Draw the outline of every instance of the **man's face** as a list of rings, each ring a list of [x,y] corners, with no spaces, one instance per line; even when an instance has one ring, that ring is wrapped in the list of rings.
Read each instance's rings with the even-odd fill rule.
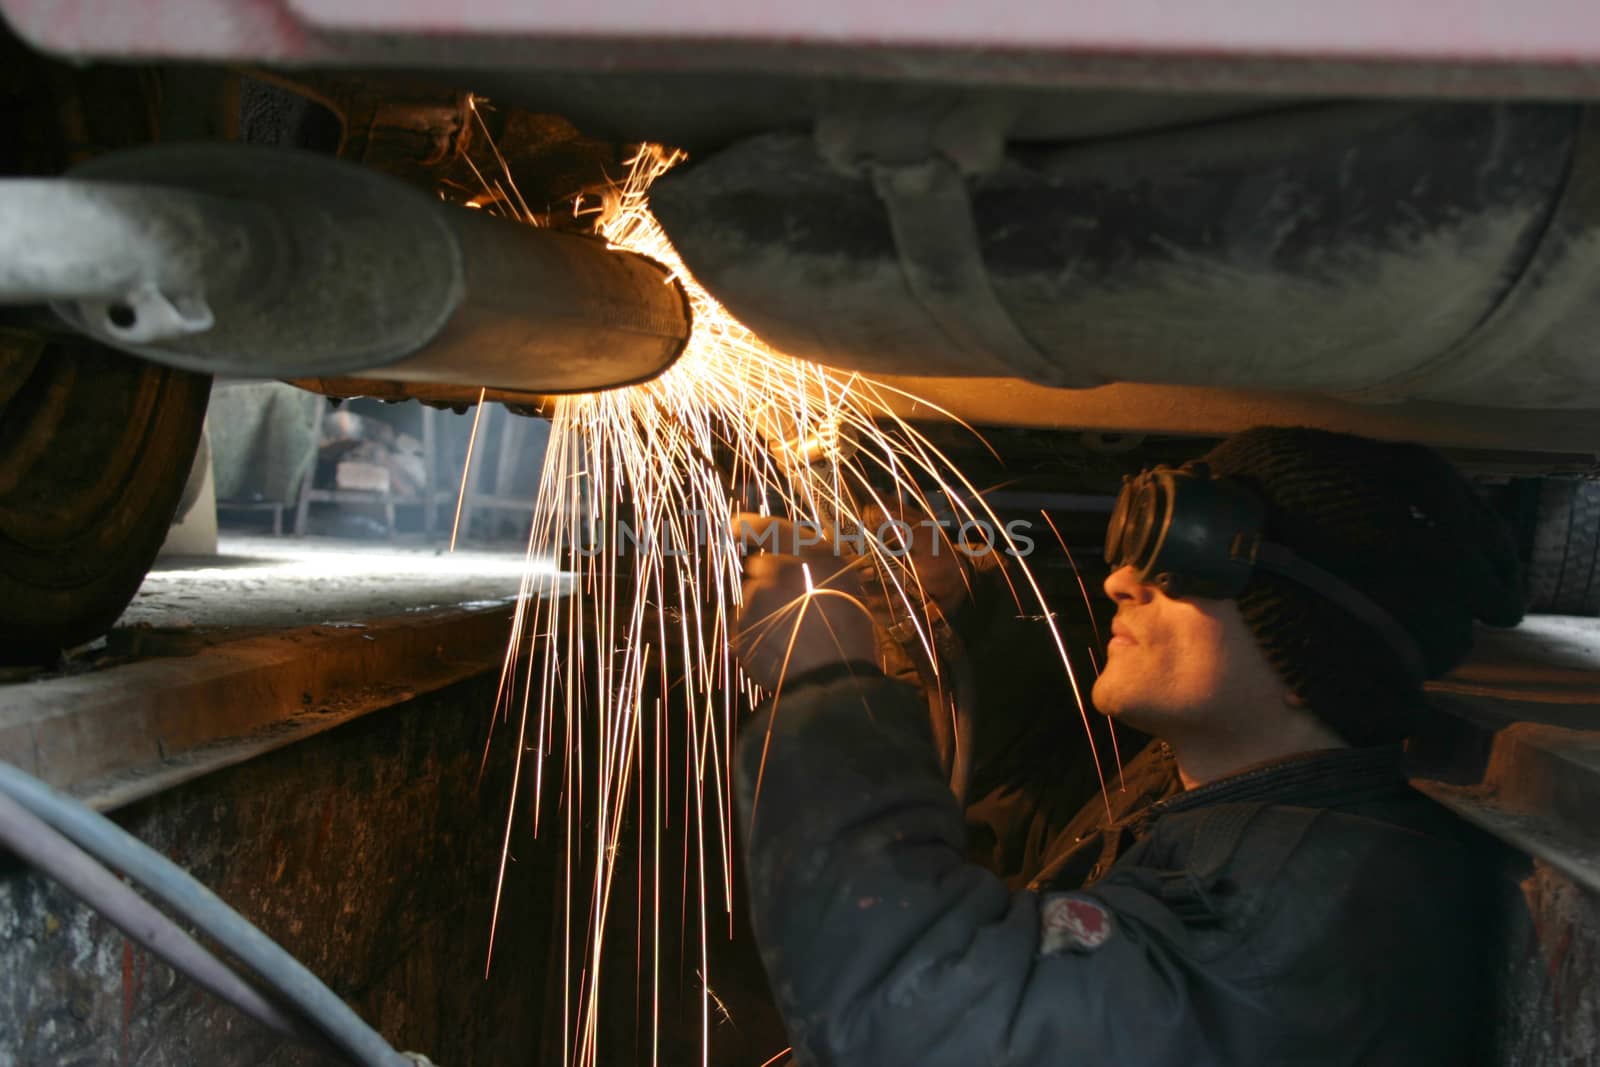
[[[1282,707],[1289,693],[1258,647],[1233,600],[1193,598],[1173,599],[1153,586],[1136,581],[1132,567],[1122,567],[1107,577],[1103,588],[1118,606],[1105,663],[1092,691],[1098,710],[1142,731],[1160,736],[1196,729],[1219,730],[1247,729],[1264,711]]]

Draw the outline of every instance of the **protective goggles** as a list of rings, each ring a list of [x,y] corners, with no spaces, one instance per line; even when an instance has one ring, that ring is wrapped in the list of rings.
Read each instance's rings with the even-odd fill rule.
[[[1158,587],[1170,597],[1237,598],[1256,569],[1273,573],[1300,585],[1333,603],[1379,634],[1418,682],[1426,677],[1425,663],[1413,638],[1389,613],[1363,593],[1285,547],[1263,539],[1266,506],[1259,496],[1240,482],[1212,477],[1205,463],[1192,463],[1179,468],[1159,466],[1125,480],[1106,533],[1105,558],[1113,570],[1132,566],[1138,581]]]

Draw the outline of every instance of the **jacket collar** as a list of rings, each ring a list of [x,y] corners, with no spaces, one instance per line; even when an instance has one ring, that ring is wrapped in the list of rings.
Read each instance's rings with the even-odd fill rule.
[[[1399,744],[1379,747],[1330,749],[1300,754],[1249,767],[1189,790],[1175,791],[1138,813],[1147,818],[1219,804],[1268,802],[1273,804],[1307,807],[1341,807],[1389,795],[1408,788],[1402,749]],[[1158,742],[1164,751],[1175,784],[1177,780],[1177,766],[1169,747]]]
[[[1304,753],[1247,768],[1187,791],[1182,789],[1174,753],[1165,743],[1155,742],[1127,767],[1127,782],[1111,798],[1109,818],[1104,815],[1073,837],[1070,826],[1029,884],[1035,888],[1068,879],[1073,886],[1094,879],[1113,864],[1123,849],[1150,833],[1159,817],[1228,804],[1267,804],[1311,808],[1338,808],[1396,795],[1410,789],[1404,772],[1401,746],[1357,749],[1337,749]],[[1097,857],[1094,870],[1087,869]]]

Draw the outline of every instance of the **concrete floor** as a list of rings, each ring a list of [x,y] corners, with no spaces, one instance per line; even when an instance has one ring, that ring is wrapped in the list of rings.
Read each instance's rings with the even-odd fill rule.
[[[0,756],[100,807],[114,807],[319,733],[340,724],[495,669],[504,656],[518,594],[557,595],[567,590],[568,581],[548,562],[529,563],[520,547],[450,551],[443,546],[356,542],[345,539],[223,536],[216,555],[162,558],[108,638],[78,651],[55,669],[19,669],[0,674]]]
[[[222,534],[217,556],[161,558],[118,623],[118,629],[201,630],[262,630],[355,623],[437,609],[505,601],[517,596],[525,578],[542,593],[566,588],[553,562],[527,560],[521,547],[448,551],[444,546],[362,542],[322,537],[282,538]]]

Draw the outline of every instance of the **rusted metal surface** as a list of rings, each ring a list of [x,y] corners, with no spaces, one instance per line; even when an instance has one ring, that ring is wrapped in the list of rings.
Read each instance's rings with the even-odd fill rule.
[[[1260,0],[1175,6],[1151,0],[1090,8],[1010,0],[997,6],[861,4],[838,0],[806,5],[709,0],[665,6],[642,0],[528,5],[508,2],[444,5],[418,0],[375,6],[355,0],[4,0],[0,8],[20,33],[44,49],[76,55],[247,58],[293,63],[346,63],[611,69],[789,69],[797,72],[1140,87],[1219,87],[1349,93],[1568,94],[1600,92],[1600,9],[1582,0],[1531,0],[1530,4],[1437,0],[1399,9],[1381,0],[1287,5]]]
[[[1515,630],[1483,635],[1471,661],[1441,681],[1430,684],[1431,703],[1442,716],[1413,749],[1422,772],[1418,787],[1499,839],[1543,861],[1591,891],[1600,892],[1600,827],[1592,818],[1600,788],[1600,620],[1534,615]]]
[[[511,795],[512,745],[492,745],[480,778],[495,686],[490,676],[397,706],[389,714],[347,724],[324,736],[159,794],[118,814],[126,828],[183,865],[310,967],[395,1045],[426,1052],[440,1064],[509,1065],[533,1061],[545,995],[545,946],[557,880],[554,850],[524,838],[515,842],[506,898],[516,903],[502,914],[491,981],[484,970],[503,820]],[[292,1049],[268,1032],[201,994],[54,886],[7,863],[0,876],[0,1064],[305,1065],[327,1062]]]
[[[1474,785],[1452,786],[1436,782],[1419,782],[1421,789],[1501,840],[1545,862],[1564,877],[1592,892],[1600,892],[1600,828],[1594,825],[1593,814],[1600,791],[1600,732],[1515,721],[1496,730],[1481,781]],[[1599,700],[1588,707],[1591,713],[1600,708]]]
[[[1489,1062],[1517,1067],[1563,1067],[1600,1062],[1600,984],[1593,979],[1600,964],[1600,895],[1574,882],[1548,863],[1536,862],[1519,883],[1504,892],[1505,922],[1500,954],[1494,962],[1495,998],[1491,1018],[1495,1037]]]
[[[1472,660],[1431,687],[1433,704],[1444,714],[1412,749],[1423,775],[1414,784],[1509,847],[1483,873],[1498,893],[1491,1013],[1495,1041],[1489,1062],[1527,1067],[1559,1067],[1600,1062],[1600,986],[1593,980],[1600,963],[1600,829],[1593,818],[1600,791],[1600,620],[1534,615],[1515,630],[1482,634]]]

